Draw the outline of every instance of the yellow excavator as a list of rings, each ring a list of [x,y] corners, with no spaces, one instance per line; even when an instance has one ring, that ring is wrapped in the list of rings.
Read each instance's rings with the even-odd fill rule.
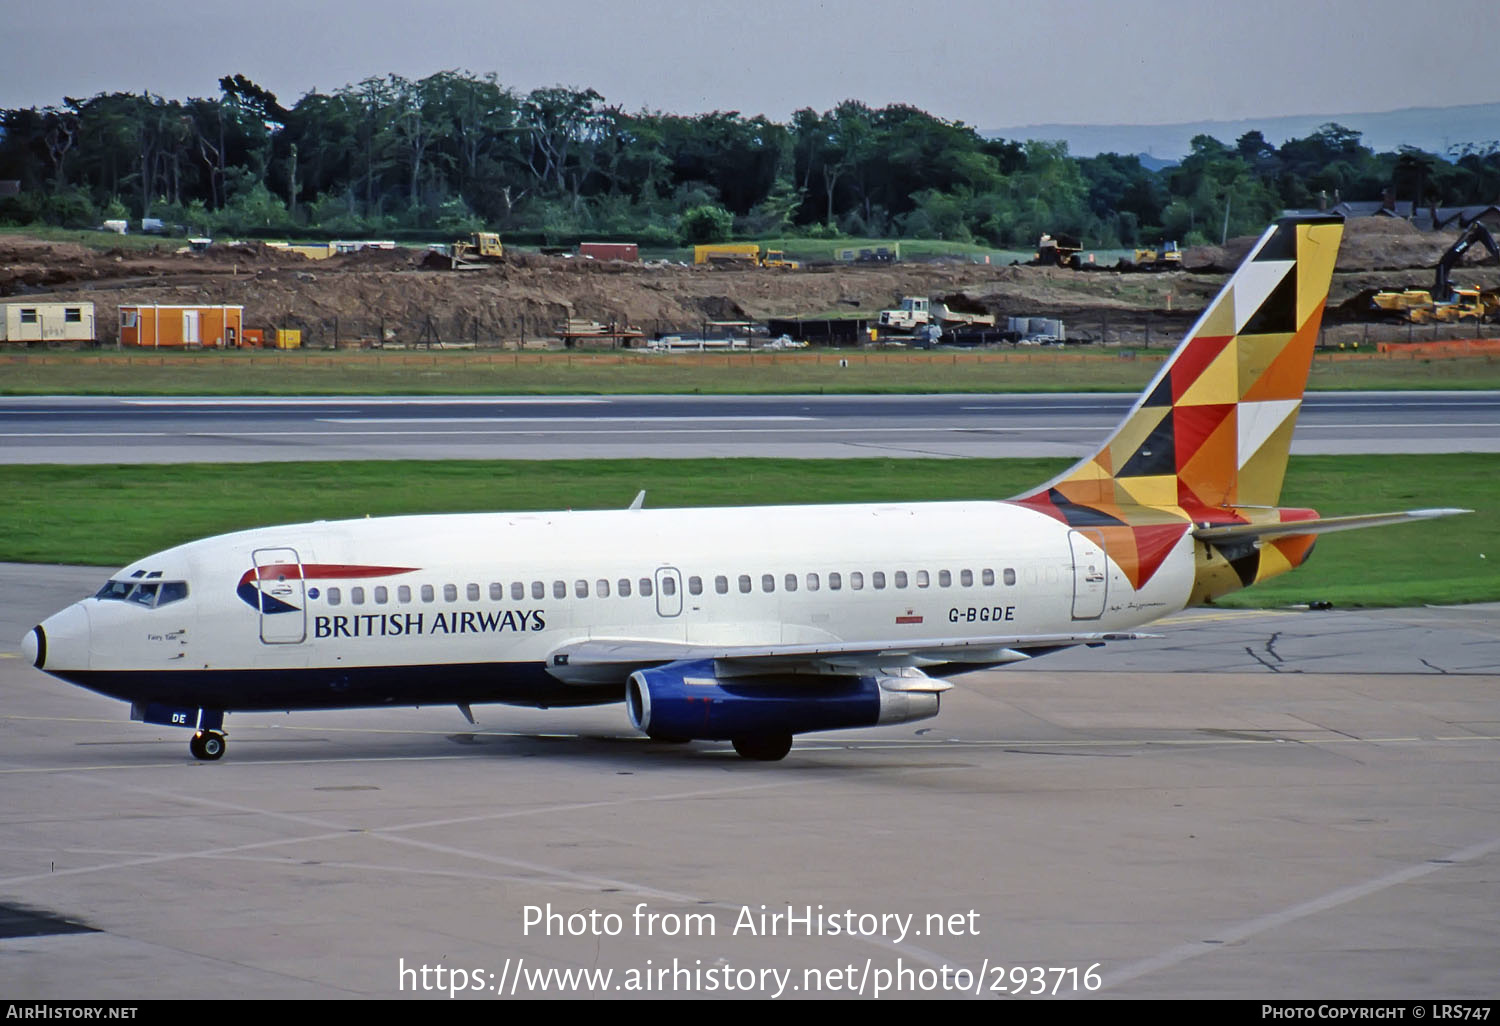
[[[1413,289],[1376,291],[1368,295],[1367,313],[1382,315],[1416,323],[1449,322],[1492,319],[1500,312],[1500,289],[1486,289],[1478,287],[1454,287],[1451,281],[1452,271],[1465,252],[1477,242],[1485,246],[1496,261],[1500,263],[1500,246],[1484,223],[1476,220],[1442,256],[1437,266],[1434,285],[1431,290]]]

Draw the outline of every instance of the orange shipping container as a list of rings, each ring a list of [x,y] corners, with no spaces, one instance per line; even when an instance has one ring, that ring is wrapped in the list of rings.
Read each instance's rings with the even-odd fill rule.
[[[141,305],[120,307],[120,344],[124,346],[154,347],[233,347],[239,345],[242,333],[243,306],[183,306]]]

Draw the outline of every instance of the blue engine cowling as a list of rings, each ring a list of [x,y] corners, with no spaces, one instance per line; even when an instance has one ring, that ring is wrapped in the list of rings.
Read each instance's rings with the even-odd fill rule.
[[[677,662],[631,674],[627,683],[627,708],[632,725],[651,736],[689,740],[730,740],[746,736],[787,734],[908,722],[933,717],[939,712],[939,692],[952,686],[920,675],[912,677],[764,675],[717,678],[713,659]]]

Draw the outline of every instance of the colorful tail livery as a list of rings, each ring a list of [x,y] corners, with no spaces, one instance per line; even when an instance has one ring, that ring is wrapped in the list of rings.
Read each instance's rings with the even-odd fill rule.
[[[1326,518],[1309,509],[1278,508],[1289,449],[1343,227],[1335,217],[1285,219],[1265,234],[1102,449],[1055,480],[1016,500],[658,510],[641,506],[606,511],[393,517],[269,527],[204,539],[149,556],[116,574],[97,594],[48,618],[23,639],[25,657],[47,673],[131,703],[135,719],[193,728],[192,754],[205,760],[223,755],[226,712],[454,704],[471,719],[471,702],[564,707],[621,701],[631,724],[651,738],[729,741],[748,759],[780,759],[797,733],[907,723],[937,715],[950,676],[1037,658],[1061,648],[1129,640],[1138,626],[1300,565],[1319,533],[1463,512],[1444,509]]]
[[[1096,535],[1113,558],[1124,562],[1135,586],[1145,584],[1182,535],[1191,529],[1199,544],[1192,605],[1294,569],[1308,557],[1317,533],[1462,511],[1425,510],[1379,517],[1321,519],[1314,510],[1278,507],[1295,424],[1306,384],[1343,231],[1341,216],[1286,218],[1267,230],[1101,449],[1031,495],[1016,500]]]

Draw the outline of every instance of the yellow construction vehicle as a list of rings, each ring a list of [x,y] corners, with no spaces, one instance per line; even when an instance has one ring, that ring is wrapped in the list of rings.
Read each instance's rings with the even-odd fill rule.
[[[721,243],[694,246],[694,265],[746,266],[798,269],[802,265],[797,261],[787,259],[783,250],[766,250],[763,255],[757,243]]]
[[[695,245],[694,250],[694,265],[710,264],[715,265],[759,265],[759,245],[752,243],[721,243],[717,244]]]
[[[453,245],[453,253],[455,260],[462,259],[468,261],[497,261],[503,259],[503,247],[498,233],[486,232],[473,232],[467,241],[463,240],[456,241]]]
[[[1443,303],[1434,303],[1413,307],[1408,310],[1408,316],[1414,323],[1428,323],[1435,322],[1452,323],[1466,320],[1481,321],[1491,318],[1500,307],[1500,290],[1487,290],[1476,287],[1454,288],[1450,300]]]
[[[1363,313],[1389,316],[1418,323],[1445,322],[1488,319],[1500,312],[1500,290],[1477,288],[1455,288],[1451,282],[1451,273],[1464,253],[1477,241],[1486,247],[1496,261],[1500,263],[1500,246],[1483,222],[1476,220],[1442,256],[1437,265],[1434,286],[1431,291],[1418,289],[1386,290],[1365,294],[1359,297],[1367,302]]]
[[[1165,241],[1158,247],[1135,248],[1130,262],[1133,269],[1147,271],[1180,270],[1183,265],[1183,255],[1176,241]]]
[[[1082,244],[1080,239],[1060,233],[1058,235],[1044,234],[1040,236],[1036,253],[1030,263],[1035,266],[1052,266],[1079,269],[1084,265],[1081,256]]]
[[[503,247],[498,233],[488,232],[474,232],[466,239],[456,240],[447,246],[437,245],[432,247],[423,262],[423,266],[432,269],[473,270],[503,259]]]

